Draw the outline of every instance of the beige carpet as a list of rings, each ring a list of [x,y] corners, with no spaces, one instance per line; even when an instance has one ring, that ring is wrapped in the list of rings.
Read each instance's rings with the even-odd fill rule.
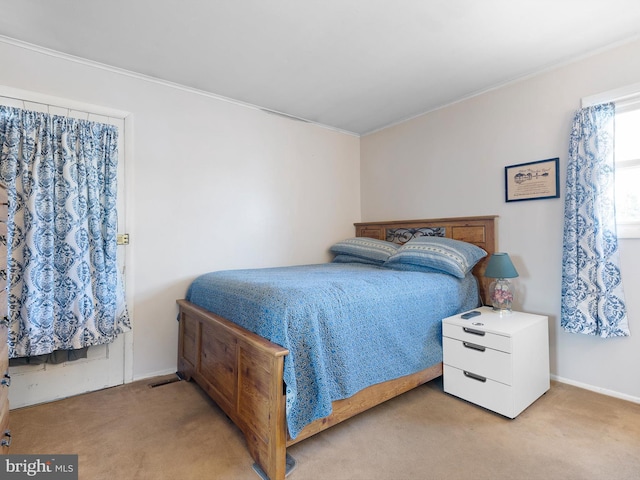
[[[577,479],[640,479],[640,405],[604,396],[559,383],[552,383],[552,389],[513,421],[443,393],[440,379],[436,380],[290,448],[290,452],[298,461],[288,480],[343,479],[392,480],[415,479]],[[203,479],[258,480],[241,434],[195,384],[182,381],[154,388],[149,388],[149,380],[38,406],[14,410],[10,414],[13,437],[12,453],[37,454],[79,453],[79,478],[84,480],[113,479],[131,480],[144,479]]]

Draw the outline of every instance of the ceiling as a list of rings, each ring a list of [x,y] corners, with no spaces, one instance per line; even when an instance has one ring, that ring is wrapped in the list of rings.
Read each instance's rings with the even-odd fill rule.
[[[565,63],[599,50],[640,36],[640,0],[106,0],[0,0],[0,35],[86,59],[201,90],[230,99],[357,134],[369,133],[512,81]]]

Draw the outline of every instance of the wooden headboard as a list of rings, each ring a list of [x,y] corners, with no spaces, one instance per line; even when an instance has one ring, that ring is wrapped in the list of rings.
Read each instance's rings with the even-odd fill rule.
[[[472,243],[484,249],[488,255],[477,264],[473,271],[479,281],[480,291],[484,304],[490,304],[488,291],[490,280],[484,277],[484,272],[489,258],[496,250],[496,216],[479,216],[475,217],[463,217],[415,220],[355,223],[356,231],[356,236],[374,238],[391,241],[402,244],[410,239],[412,232],[416,229],[433,229],[432,234]]]

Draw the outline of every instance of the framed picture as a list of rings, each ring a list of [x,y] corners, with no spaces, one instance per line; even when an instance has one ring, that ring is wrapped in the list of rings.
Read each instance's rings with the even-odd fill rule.
[[[514,165],[505,167],[505,190],[506,202],[552,198],[559,198],[559,158],[550,159]]]

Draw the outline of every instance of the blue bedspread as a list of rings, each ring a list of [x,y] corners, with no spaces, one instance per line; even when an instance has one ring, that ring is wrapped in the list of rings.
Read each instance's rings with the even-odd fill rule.
[[[306,424],[330,414],[332,401],[349,397],[367,386],[420,371],[442,361],[441,319],[476,306],[478,297],[476,282],[471,275],[462,280],[446,274],[396,271],[385,268],[352,263],[329,263],[314,265],[246,270],[221,271],[205,274],[194,280],[187,293],[187,300],[289,349],[284,364],[284,380],[286,384],[286,411],[289,434],[294,439]]]

